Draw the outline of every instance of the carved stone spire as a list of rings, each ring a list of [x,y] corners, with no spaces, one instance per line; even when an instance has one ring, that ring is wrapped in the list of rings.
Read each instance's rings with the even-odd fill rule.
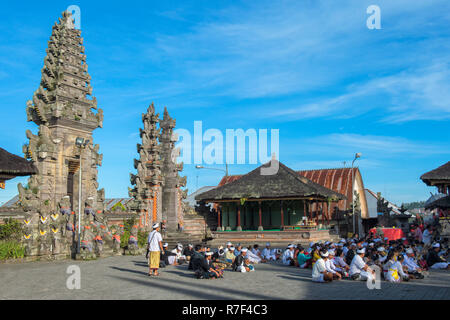
[[[94,129],[102,126],[103,112],[100,108],[96,114],[92,110],[97,110],[97,102],[95,97],[88,100],[88,96],[92,95],[91,78],[88,71],[81,32],[73,27],[73,19],[70,12],[63,12],[62,16],[52,29],[52,34],[48,43],[47,54],[44,60],[40,85],[33,95],[32,101],[27,101],[27,111],[28,121],[32,121],[39,125],[50,125],[60,122],[67,126],[78,127],[84,125]]]
[[[186,197],[187,191],[183,191],[179,188],[186,186],[186,177],[181,178],[178,173],[178,172],[183,170],[183,163],[177,164],[176,160],[180,153],[180,148],[175,148],[175,144],[178,140],[178,135],[172,132],[176,125],[175,119],[171,118],[166,108],[165,107],[163,119],[160,124],[162,131],[160,139],[161,145],[161,155],[163,163],[162,171],[163,173],[163,215],[168,221],[168,230],[172,231],[176,230],[178,221],[183,216],[182,201]]]
[[[160,152],[160,148],[158,141],[160,134],[160,130],[157,126],[159,122],[159,114],[156,113],[153,102],[149,107],[146,113],[142,114],[142,118],[144,129],[139,129],[142,144],[137,144],[137,151],[139,154],[139,159],[134,159],[134,166],[137,171],[137,175],[130,173],[131,183],[135,188],[129,190],[129,195],[135,199],[131,209],[137,210],[145,215],[144,224],[149,225],[151,221],[156,220],[158,216],[158,203],[161,196],[159,191],[162,182]]]

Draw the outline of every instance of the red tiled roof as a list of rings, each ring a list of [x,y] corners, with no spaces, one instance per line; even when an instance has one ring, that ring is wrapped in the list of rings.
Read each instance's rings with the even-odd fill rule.
[[[229,176],[224,176],[219,183],[218,186],[219,187],[232,182],[236,180],[237,180],[243,176],[241,175],[233,175]]]
[[[321,185],[334,191],[345,195],[348,199],[339,201],[339,209],[346,210],[351,202],[352,196],[352,173],[351,168],[336,168],[334,169],[303,170],[297,172],[301,175]],[[354,168],[354,175],[356,176],[359,172],[359,168]]]

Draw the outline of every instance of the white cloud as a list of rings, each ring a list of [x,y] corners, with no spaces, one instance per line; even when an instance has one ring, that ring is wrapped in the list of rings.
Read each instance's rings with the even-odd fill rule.
[[[280,117],[284,120],[292,120],[316,118],[353,118],[376,109],[387,111],[387,116],[379,118],[381,122],[396,123],[417,120],[450,120],[450,65],[442,62],[436,62],[429,67],[401,72],[393,75],[375,79],[361,84],[356,84],[348,86],[345,93],[331,98],[321,99],[312,103],[305,104],[298,107],[273,112],[263,113],[263,117]]]
[[[146,57],[158,61],[162,59],[177,70],[178,77],[189,81],[169,80],[163,84],[165,93],[173,96],[205,94],[210,98],[223,96],[239,99],[252,99],[314,93],[320,90],[322,97],[313,94],[314,98],[293,108],[291,103],[275,101],[277,112],[267,110],[266,117],[289,115],[292,120],[321,117],[346,118],[355,117],[373,110],[384,110],[386,115],[381,121],[400,122],[422,119],[437,120],[448,119],[450,115],[448,99],[449,77],[448,55],[446,51],[449,33],[439,28],[449,20],[442,10],[450,5],[444,1],[436,1],[432,4],[426,1],[378,1],[382,11],[383,30],[368,31],[365,24],[367,16],[365,10],[371,2],[354,0],[334,6],[324,1],[308,1],[264,2],[264,5],[249,3],[243,8],[231,7],[212,13],[211,19],[205,19],[193,25],[182,34],[177,35],[159,34],[154,47],[146,50]],[[297,97],[293,104],[300,104]],[[258,116],[262,115],[258,106]]]
[[[375,135],[366,135],[347,133],[334,133],[332,134],[324,135],[310,138],[282,141],[283,145],[288,145],[290,149],[282,149],[281,154],[285,157],[290,158],[295,155],[300,154],[298,150],[302,150],[301,154],[305,157],[305,161],[310,161],[310,159],[317,157],[329,159],[334,156],[333,162],[343,158],[352,160],[355,152],[360,152],[364,155],[359,161],[363,164],[366,160],[370,166],[382,166],[385,160],[400,157],[428,157],[434,155],[449,155],[450,151],[446,145],[428,141],[412,141],[406,138]]]

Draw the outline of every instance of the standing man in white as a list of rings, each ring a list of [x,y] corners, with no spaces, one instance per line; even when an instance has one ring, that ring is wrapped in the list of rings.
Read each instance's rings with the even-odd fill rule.
[[[161,251],[164,255],[164,250],[162,244],[162,237],[159,231],[160,229],[159,223],[155,223],[153,226],[153,231],[149,235],[148,239],[149,259],[149,276],[153,275],[157,276],[159,275],[158,271],[160,262],[160,257]]]

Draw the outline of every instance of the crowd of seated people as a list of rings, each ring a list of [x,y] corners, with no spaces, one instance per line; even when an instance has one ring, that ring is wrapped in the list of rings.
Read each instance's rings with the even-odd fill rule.
[[[185,248],[179,243],[172,251],[166,250],[161,256],[161,263],[167,265],[175,265],[189,262],[189,269],[193,271],[197,278],[213,279],[222,278],[224,269],[243,273],[255,271],[255,264],[270,262],[277,262],[284,265],[312,270],[312,282],[329,282],[343,279],[358,280],[376,280],[378,275],[382,279],[391,282],[400,282],[415,279],[423,279],[428,269],[450,269],[448,243],[434,238],[430,240],[419,241],[422,236],[419,232],[414,231],[409,239],[404,238],[392,241],[378,234],[371,234],[364,238],[360,239],[356,236],[355,238],[343,239],[335,243],[328,241],[312,242],[306,246],[290,244],[283,250],[276,248],[272,248],[269,241],[262,250],[257,244],[247,247],[238,244],[234,245],[230,242],[214,250],[206,246],[198,245],[194,248],[191,243]],[[433,229],[426,228],[431,235]]]
[[[312,268],[312,280],[318,282],[328,282],[345,278],[356,280],[376,280],[376,270],[380,270],[380,278],[390,282],[398,282],[424,278],[424,272],[429,269],[450,269],[448,261],[449,257],[448,242],[426,239],[424,244],[413,237],[409,239],[404,238],[394,241],[374,235],[370,235],[362,239],[343,239],[336,243],[326,242],[310,243],[307,250],[300,245],[290,244],[285,250],[281,257],[281,262],[286,265],[304,268]],[[427,228],[431,233],[432,228]]]

